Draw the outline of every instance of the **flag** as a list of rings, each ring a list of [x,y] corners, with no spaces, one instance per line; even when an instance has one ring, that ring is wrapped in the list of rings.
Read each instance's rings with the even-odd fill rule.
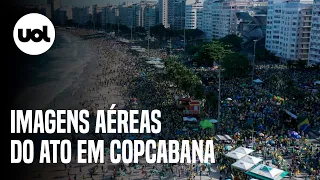
[[[308,132],[310,129],[310,124],[307,116],[301,116],[299,117],[298,118],[298,122],[297,120],[298,124],[298,129],[299,131]]]

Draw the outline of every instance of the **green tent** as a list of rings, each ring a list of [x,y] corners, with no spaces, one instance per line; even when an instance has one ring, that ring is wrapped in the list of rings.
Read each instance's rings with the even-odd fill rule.
[[[246,174],[252,177],[257,178],[263,180],[279,180],[285,177],[288,173],[288,172],[275,168],[270,167],[263,164],[259,164],[250,170],[251,171],[246,172]]]
[[[214,127],[213,122],[212,124],[209,120],[205,120],[200,122],[200,127],[204,129],[208,128],[213,129]]]

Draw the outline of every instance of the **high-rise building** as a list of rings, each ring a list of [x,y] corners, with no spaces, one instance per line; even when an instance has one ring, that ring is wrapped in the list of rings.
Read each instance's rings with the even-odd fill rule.
[[[155,5],[147,5],[144,10],[142,16],[143,16],[143,20],[141,24],[143,26],[141,27],[148,28],[154,26],[155,26],[156,20],[156,9]]]
[[[272,52],[283,60],[308,60],[309,46],[311,25],[312,7],[312,1],[307,1],[303,0],[299,1],[272,0],[271,0],[269,0],[267,23],[266,40],[266,48]]]
[[[169,26],[171,26],[174,30],[180,30],[184,28],[185,24],[185,12],[186,0],[175,0],[174,3],[173,16],[174,14],[173,24]]]
[[[39,11],[41,14],[46,16],[47,18],[52,19],[51,6],[48,4],[43,4],[38,6]]]
[[[54,21],[56,24],[63,25],[68,23],[68,21],[72,22],[73,17],[72,12],[72,7],[70,6],[65,6],[60,8],[59,7],[56,11],[55,9],[54,16]]]
[[[54,16],[55,18],[54,12],[60,8],[61,8],[61,0],[47,0],[47,5],[48,3],[51,7],[51,17],[53,20],[54,22]]]
[[[103,27],[106,29],[110,27],[107,27],[107,24],[116,24],[118,23],[119,11],[118,7],[116,6],[110,5],[108,5],[102,9],[101,16],[101,23],[102,27]]]
[[[91,21],[93,10],[92,11],[92,6],[89,6],[85,7],[73,7],[72,10],[73,22],[79,25],[86,25]]]
[[[238,25],[237,22],[237,17],[236,12],[243,12],[247,11],[248,7],[250,7],[252,2],[247,0],[229,0],[231,1],[225,0],[206,0],[203,5],[202,20],[202,25],[201,29],[205,34],[207,40],[218,39],[230,34],[236,34]]]
[[[312,25],[310,39],[309,60],[309,64],[311,64],[320,63],[320,0],[315,0],[313,5],[312,20]]]
[[[139,20],[139,8],[138,4],[130,3],[126,2],[119,6],[119,23],[126,26],[130,28],[134,28],[138,26]]]
[[[169,28],[169,24],[168,19],[169,18],[168,13],[168,1],[170,0],[159,0],[159,18],[160,24],[162,24],[165,28]]]
[[[203,4],[204,0],[197,0],[197,1],[191,4],[186,5],[185,10],[185,29],[202,29],[202,14]]]

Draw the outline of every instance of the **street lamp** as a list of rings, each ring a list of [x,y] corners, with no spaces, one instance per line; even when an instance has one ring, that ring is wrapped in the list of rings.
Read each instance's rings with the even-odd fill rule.
[[[219,84],[218,91],[219,89],[218,94],[218,122],[220,119],[220,110],[221,106],[220,108],[221,104],[220,106],[221,100],[221,69],[220,58],[219,60],[219,73],[218,74],[219,78],[218,76],[219,80]]]
[[[252,41],[254,41],[254,52],[252,64],[252,83],[253,85],[254,76],[255,62],[256,47],[256,42],[259,40],[256,39]]]
[[[150,16],[151,18],[150,11],[151,13],[150,8],[148,14],[149,14],[148,19],[148,57],[150,57],[150,33],[151,35],[150,30]]]

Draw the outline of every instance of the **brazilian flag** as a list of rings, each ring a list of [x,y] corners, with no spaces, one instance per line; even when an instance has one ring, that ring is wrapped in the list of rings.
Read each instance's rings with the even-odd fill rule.
[[[297,119],[297,125],[298,123],[297,127],[299,131],[308,132],[310,131],[310,125],[309,120],[307,116],[303,115],[304,116],[299,116]]]

